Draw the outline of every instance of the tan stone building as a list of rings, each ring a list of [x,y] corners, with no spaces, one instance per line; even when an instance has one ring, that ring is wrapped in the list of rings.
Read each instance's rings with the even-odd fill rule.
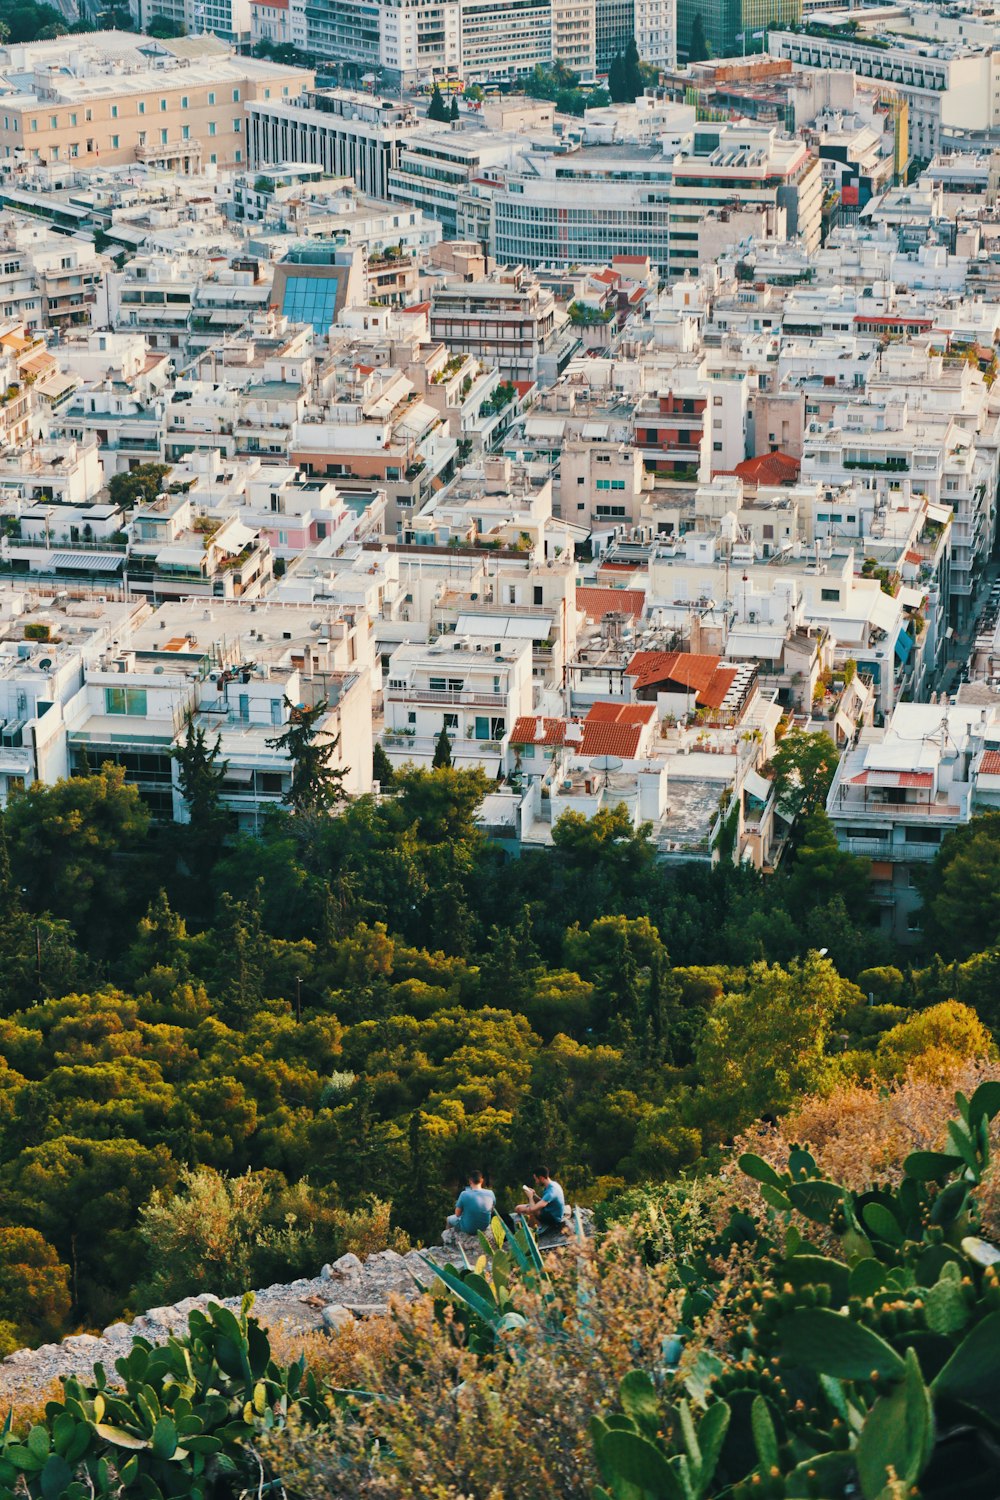
[[[151,67],[113,60],[82,47],[74,36],[60,67],[49,56],[30,72],[30,87],[0,100],[0,158],[12,158],[25,164],[73,162],[85,168],[148,163],[190,172],[209,165],[232,167],[246,162],[246,106],[249,101],[289,101],[314,85],[313,72],[231,54],[201,58],[159,57]]]

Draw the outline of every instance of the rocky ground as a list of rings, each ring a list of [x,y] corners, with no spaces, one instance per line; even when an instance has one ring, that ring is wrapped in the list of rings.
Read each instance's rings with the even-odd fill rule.
[[[353,1318],[384,1314],[391,1295],[416,1296],[418,1278],[427,1286],[432,1276],[422,1254],[441,1264],[462,1265],[464,1251],[472,1261],[481,1251],[476,1239],[446,1231],[448,1243],[401,1255],[389,1249],[366,1257],[364,1261],[350,1253],[323,1267],[319,1277],[275,1285],[257,1291],[253,1314],[266,1326],[292,1334],[326,1330],[332,1334]],[[186,1331],[190,1310],[215,1301],[238,1312],[241,1298],[216,1296],[207,1291],[168,1307],[151,1308],[128,1324],[121,1321],[106,1328],[101,1336],[80,1333],[55,1344],[15,1351],[0,1363],[0,1409],[12,1401],[23,1401],[31,1392],[40,1394],[57,1379],[70,1375],[89,1376],[96,1362],[103,1363],[110,1374],[116,1360],[129,1352],[133,1338],[139,1334],[154,1344]],[[539,1242],[543,1250],[556,1249],[567,1238],[545,1234]]]

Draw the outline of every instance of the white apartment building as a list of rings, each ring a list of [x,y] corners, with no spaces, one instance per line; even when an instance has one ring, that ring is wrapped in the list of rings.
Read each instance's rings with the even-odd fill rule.
[[[382,745],[395,765],[410,762],[429,767],[442,726],[451,738],[453,763],[459,766],[480,766],[494,777],[502,764],[509,736],[517,719],[532,708],[532,643],[527,639],[447,635],[427,645],[402,644],[392,653],[383,692],[385,721]]]
[[[400,146],[419,128],[420,120],[412,106],[372,96],[339,89],[310,94],[299,100],[254,101],[247,106],[247,153],[252,170],[290,163],[318,164],[331,177],[351,177],[360,193],[382,199],[389,197],[389,172],[398,160]]]
[[[770,53],[802,67],[850,71],[876,88],[882,83],[908,101],[911,155],[927,162],[939,151],[950,131],[986,131],[1000,122],[1000,54],[982,43],[955,41],[931,41],[925,37],[907,37],[895,32],[874,42],[848,36],[838,37],[800,32],[769,31],[768,46]]]
[[[183,28],[182,34],[197,36],[203,33],[212,33],[219,38],[236,46],[247,46],[252,40],[252,0],[134,0],[140,29],[145,31],[156,17],[162,17]],[[281,0],[268,0],[275,7]]]
[[[677,60],[677,0],[634,0],[635,37],[638,52],[642,61],[666,68],[675,68]]]
[[[553,11],[551,0],[508,0],[503,9],[503,25],[497,25],[497,12],[494,0],[461,0],[461,66],[463,78],[474,82],[507,77],[512,72],[528,72],[537,65],[549,65],[553,57]]]
[[[844,754],[828,796],[827,809],[842,849],[871,861],[872,897],[881,910],[883,930],[897,941],[914,940],[921,927],[920,896],[915,873],[938,854],[942,839],[983,807],[994,804],[1000,780],[1000,709],[960,701],[956,704],[899,704],[884,730],[865,730],[856,748]]]

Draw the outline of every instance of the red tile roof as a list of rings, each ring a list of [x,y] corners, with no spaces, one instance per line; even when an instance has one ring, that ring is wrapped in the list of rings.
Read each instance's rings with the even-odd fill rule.
[[[579,753],[584,757],[607,756],[630,760],[636,757],[644,737],[643,730],[655,720],[656,710],[653,704],[632,704],[617,702],[601,702],[593,704],[583,724]]]
[[[519,716],[516,721],[510,739],[512,745],[538,744],[545,746],[560,746],[564,743],[567,725],[565,720],[537,715]]]
[[[628,703],[601,701],[593,704],[590,708],[585,721],[585,725],[598,722],[612,722],[641,725],[651,723],[656,718],[656,706],[651,703]]]
[[[637,757],[642,734],[641,726],[600,722],[592,723],[585,722],[579,754],[588,757],[612,757],[624,760]]]
[[[916,789],[927,789],[932,787],[934,782],[933,772],[924,772],[865,770],[851,778],[851,785],[867,785]]]
[[[743,461],[731,471],[748,483],[760,485],[777,485],[796,482],[799,476],[801,466],[799,460],[785,453],[773,452],[757,456]]]
[[[598,620],[609,613],[620,612],[628,614],[637,619],[641,617],[645,608],[646,596],[643,591],[593,587],[583,587],[576,590],[577,607],[583,610],[589,618]]]
[[[988,775],[1000,775],[1000,751],[992,750],[984,751],[979,768],[981,774]]]
[[[737,668],[722,662],[719,657],[692,653],[641,651],[634,654],[626,669],[626,674],[634,679],[633,687],[637,690],[655,685],[674,683],[683,689],[694,689],[698,707],[719,708],[737,674]]]

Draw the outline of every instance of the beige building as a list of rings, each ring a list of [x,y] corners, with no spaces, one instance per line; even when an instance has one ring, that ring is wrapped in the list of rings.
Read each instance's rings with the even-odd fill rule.
[[[290,100],[311,87],[315,76],[308,71],[235,55],[202,60],[178,60],[171,66],[117,70],[84,64],[78,73],[71,70],[74,60],[67,54],[65,70],[50,66],[33,73],[34,88],[4,98],[0,107],[0,157],[47,165],[71,161],[81,166],[118,166],[140,161],[187,172],[210,165],[233,167],[246,161],[246,103]]]

